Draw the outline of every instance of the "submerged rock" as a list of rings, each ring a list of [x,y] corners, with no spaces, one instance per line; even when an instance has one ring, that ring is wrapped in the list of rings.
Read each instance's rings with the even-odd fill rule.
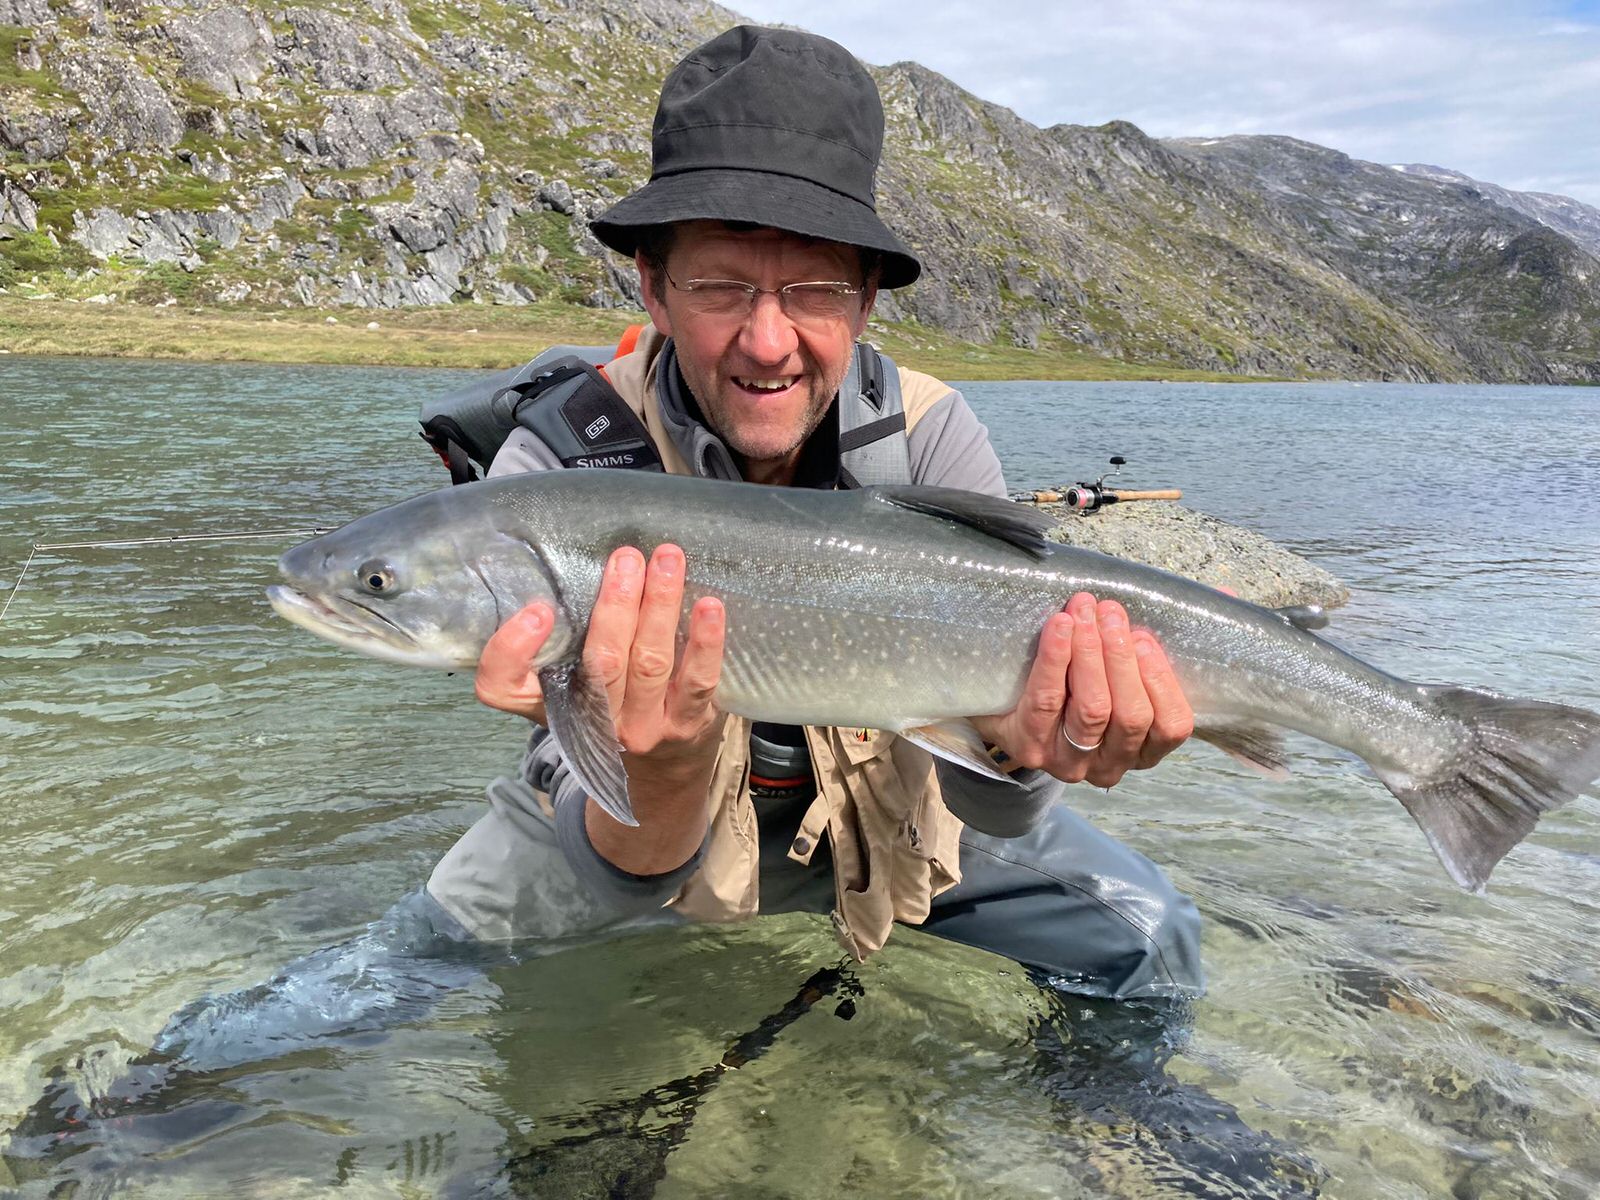
[[[1057,505],[1039,505],[1040,510],[1060,518],[1057,527],[1047,535],[1054,540],[1103,552],[1165,569],[1215,587],[1230,589],[1240,597],[1268,607],[1309,604],[1332,608],[1349,602],[1349,588],[1328,571],[1256,533],[1171,501],[1140,501],[1111,506],[1087,515]]]

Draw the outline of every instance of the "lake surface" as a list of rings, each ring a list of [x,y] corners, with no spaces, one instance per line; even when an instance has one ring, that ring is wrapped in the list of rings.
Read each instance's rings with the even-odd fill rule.
[[[825,920],[791,916],[729,928],[660,931],[551,953],[450,954],[406,968],[366,959],[362,931],[423,879],[521,749],[519,722],[474,704],[469,680],[371,663],[292,630],[263,601],[282,539],[70,551],[36,557],[0,629],[0,1124],[0,1181],[24,1194],[530,1196],[1085,1196],[1590,1197],[1600,1192],[1600,803],[1589,797],[1554,815],[1502,864],[1484,898],[1455,890],[1405,813],[1357,763],[1300,738],[1289,782],[1260,780],[1198,743],[1109,793],[1073,789],[1077,809],[1162,863],[1205,913],[1210,994],[1182,1012],[1061,997],[1006,961],[903,929],[872,962],[844,971]],[[973,384],[967,390],[1018,488],[1093,478],[1111,453],[1129,457],[1128,486],[1182,486],[1191,505],[1251,526],[1322,562],[1355,589],[1329,635],[1393,672],[1600,705],[1600,390],[1306,385]],[[415,407],[463,373],[22,359],[0,357],[0,605],[33,544],[333,524],[444,481],[415,433]],[[267,982],[288,962],[352,940],[333,960],[360,985],[339,1002],[293,980],[259,993],[295,1018],[188,1070],[149,1058],[170,1014],[200,997]],[[718,1066],[737,1042],[743,1070]]]

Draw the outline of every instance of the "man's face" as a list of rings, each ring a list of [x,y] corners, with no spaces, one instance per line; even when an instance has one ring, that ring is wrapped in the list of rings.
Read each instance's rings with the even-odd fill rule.
[[[854,342],[864,330],[875,294],[870,287],[857,297],[844,317],[821,320],[788,316],[775,295],[760,294],[749,314],[711,316],[695,310],[670,282],[656,279],[648,261],[638,259],[647,308],[657,329],[675,340],[680,369],[709,424],[746,463],[779,463],[792,458],[821,421],[848,370]],[[680,224],[666,260],[667,273],[680,285],[692,279],[734,280],[773,290],[792,283],[830,280],[862,287],[860,255],[854,247],[808,239],[776,230],[734,231],[717,222],[697,221]]]

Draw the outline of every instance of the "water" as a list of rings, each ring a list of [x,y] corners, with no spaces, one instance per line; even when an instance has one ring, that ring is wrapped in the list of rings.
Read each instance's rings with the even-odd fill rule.
[[[36,559],[0,631],[0,1129],[0,1189],[158,1195],[698,1195],[1047,1196],[1242,1195],[1588,1197],[1600,1190],[1600,972],[1592,945],[1600,892],[1600,804],[1589,798],[1553,816],[1501,866],[1485,899],[1455,891],[1398,805],[1348,759],[1301,740],[1291,782],[1261,781],[1199,745],[1107,794],[1077,788],[1074,805],[1166,866],[1205,912],[1210,994],[1185,1015],[1059,998],[1006,962],[904,930],[870,963],[818,982],[839,956],[823,920],[792,916],[733,928],[661,931],[542,956],[446,955],[396,969],[368,959],[363,929],[416,884],[480,808],[482,785],[515,757],[518,722],[472,703],[470,680],[369,663],[288,628],[261,599],[281,541],[81,551]],[[1018,487],[1092,478],[1111,453],[1128,455],[1131,486],[1182,486],[1193,505],[1252,526],[1325,563],[1356,590],[1331,631],[1351,649],[1395,671],[1600,705],[1600,392],[1533,388],[992,384],[967,389]],[[52,361],[1,359],[0,598],[9,591],[31,543],[332,523],[442,482],[442,471],[413,435],[416,402],[461,379],[460,373]],[[267,981],[289,960],[322,952],[315,963],[368,964],[337,1012],[307,995],[300,1038],[266,1022],[247,1056],[186,1072],[145,1059],[169,1015],[198,997]],[[65,1131],[53,1106],[97,1098],[108,1117]],[[717,1066],[737,1041],[749,1065]]]

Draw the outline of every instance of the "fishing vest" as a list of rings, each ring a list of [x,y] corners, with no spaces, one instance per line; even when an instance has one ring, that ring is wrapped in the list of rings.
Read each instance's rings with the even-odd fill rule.
[[[960,823],[943,804],[932,755],[890,733],[874,729],[804,728],[817,791],[790,842],[788,858],[809,865],[824,835],[830,843],[835,885],[834,929],[844,947],[858,962],[884,945],[896,920],[918,925],[926,919],[933,897],[959,882]],[[610,361],[598,366],[589,348],[558,347],[521,368],[432,404],[424,412],[424,435],[445,460],[467,458],[486,468],[494,453],[479,457],[492,438],[496,447],[518,426],[529,429],[569,466],[600,465],[583,459],[611,455],[636,455],[631,467],[694,475],[665,427],[656,393],[656,364],[665,339],[653,329],[626,338]],[[741,921],[759,912],[759,836],[750,785],[750,720],[726,716],[708,798],[709,833],[700,867],[668,904],[687,917],[707,921]],[[951,389],[931,376],[898,368],[871,347],[858,346],[839,398],[841,480],[847,486],[911,481],[906,433]],[[604,381],[613,400],[605,413],[572,397],[589,390],[594,377]],[[516,389],[548,372],[582,364],[595,374],[580,369],[523,396]]]

